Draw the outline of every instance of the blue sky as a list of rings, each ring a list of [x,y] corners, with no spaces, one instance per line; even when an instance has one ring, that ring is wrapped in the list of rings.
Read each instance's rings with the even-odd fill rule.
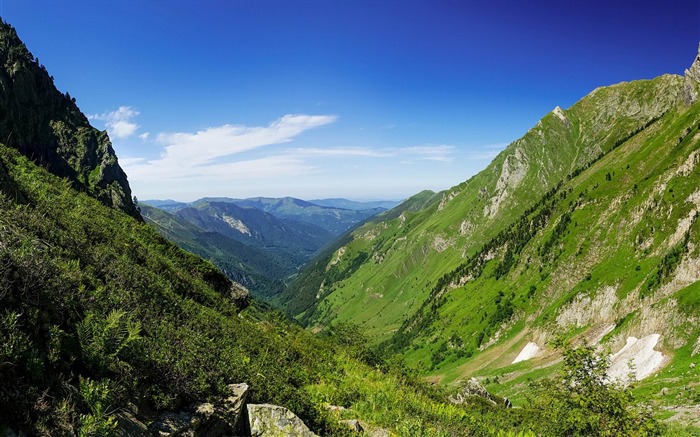
[[[443,190],[461,182],[485,167],[500,149],[519,137],[556,106],[567,108],[596,87],[669,73],[682,74],[692,61],[700,41],[700,3],[696,0],[660,1],[525,1],[296,1],[0,0],[0,16],[15,27],[27,46],[54,77],[58,88],[71,94],[96,127],[108,130],[135,195],[142,199],[165,198],[188,201],[205,196],[293,196],[303,198],[402,199],[424,189]]]

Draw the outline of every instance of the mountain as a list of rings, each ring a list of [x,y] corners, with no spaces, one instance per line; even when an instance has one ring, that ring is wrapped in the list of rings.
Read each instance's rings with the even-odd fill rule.
[[[508,146],[486,169],[465,182],[425,201],[421,208],[371,222],[355,230],[338,249],[312,264],[280,298],[282,304],[296,310],[296,316],[310,326],[322,327],[341,322],[356,323],[388,353],[399,353],[409,365],[445,384],[475,376],[498,379],[494,391],[522,397],[526,380],[550,371],[560,363],[548,343],[558,337],[573,341],[602,342],[621,358],[635,350],[640,378],[660,371],[658,379],[646,380],[643,391],[658,393],[662,386],[697,378],[695,371],[681,372],[699,352],[697,322],[697,286],[700,279],[699,248],[700,106],[698,102],[700,55],[684,76],[671,75],[599,88],[566,110],[556,107],[522,137]],[[680,391],[665,389],[665,402],[674,402]],[[528,349],[529,360],[515,360],[524,349]]]
[[[102,192],[68,176],[56,175],[51,164],[0,143],[0,338],[0,434],[49,436],[176,435],[251,435],[251,430],[238,425],[232,404],[242,407],[243,400],[233,394],[246,383],[248,405],[275,403],[297,414],[316,435],[352,436],[359,425],[370,435],[430,436],[495,435],[659,435],[665,429],[636,402],[627,388],[605,384],[605,361],[595,357],[588,348],[564,348],[563,368],[546,384],[532,386],[534,401],[512,410],[508,401],[485,390],[478,381],[472,381],[452,397],[445,388],[421,381],[393,358],[387,359],[368,346],[367,339],[352,325],[337,324],[319,335],[303,329],[247,295],[246,290],[208,262],[175,246],[133,212],[105,200]],[[668,156],[681,157],[696,140],[696,129],[673,139],[692,120],[680,117],[668,128],[676,147],[658,161],[639,160],[640,169],[668,170]],[[434,193],[422,193],[405,203],[397,221],[434,203]],[[676,247],[688,247],[660,264],[666,267],[698,249],[689,247],[698,229],[690,220],[691,235],[681,237]],[[671,177],[659,196],[665,200],[689,189]],[[691,288],[677,295],[679,308],[696,308],[696,289]],[[69,156],[82,148],[75,142],[71,147],[45,151],[46,156]],[[681,398],[694,394],[681,378],[671,389]],[[174,219],[168,228],[184,235],[194,230]],[[696,171],[692,160],[677,169],[684,178]],[[3,38],[0,43],[11,52],[20,40]],[[24,118],[28,132],[44,119]],[[277,429],[297,418],[286,413]],[[14,34],[12,27],[1,22],[2,32]],[[635,321],[628,317],[619,323],[620,328]],[[668,436],[686,430],[669,427]],[[224,211],[218,204],[204,207]],[[651,283],[651,290],[667,278]],[[673,120],[668,114],[660,124]],[[691,332],[698,324],[684,326]],[[687,358],[689,350],[678,355]],[[675,214],[667,208],[661,213]]]
[[[316,205],[336,208],[356,210],[383,209],[387,210],[393,208],[402,202],[398,201],[388,201],[384,200],[374,201],[364,201],[362,202],[349,200],[342,198],[330,198],[328,199],[319,199],[309,200],[308,202]]]
[[[364,347],[360,337],[351,331],[320,338],[286,321],[283,316],[248,298],[245,291],[211,264],[173,245],[131,210],[117,203],[119,193],[129,193],[126,179],[102,186],[103,169],[116,168],[116,159],[95,171],[95,185],[84,184],[78,170],[61,166],[61,157],[77,156],[86,151],[83,143],[36,143],[34,149],[21,147],[21,141],[10,147],[0,142],[0,429],[1,435],[74,436],[150,435],[175,423],[195,427],[216,417],[218,430],[209,428],[207,436],[234,434],[226,412],[219,409],[231,396],[230,383],[248,383],[248,403],[283,405],[297,414],[316,434],[346,436],[352,432],[327,405],[356,405],[351,413],[370,429],[385,433],[404,427],[411,431],[414,412],[433,411],[418,424],[427,433],[487,434],[487,419],[504,413],[504,407],[483,412],[446,404],[446,396],[415,379],[376,368],[381,362]],[[59,121],[64,112],[48,113],[52,103],[37,96],[36,114],[16,104],[19,94],[4,82],[0,94],[4,106],[23,115],[3,112],[4,120],[22,121],[25,132],[41,132],[45,117]],[[0,47],[9,53],[28,53],[10,26],[0,21]],[[0,69],[1,77],[29,77],[35,64],[4,64]],[[78,131],[90,136],[94,133],[86,126]],[[115,202],[105,201],[105,192],[113,194]]]
[[[293,265],[299,265],[309,258],[320,248],[332,239],[332,235],[320,227],[297,221],[277,218],[273,215],[253,208],[242,208],[233,203],[203,201],[186,208],[180,209],[175,212],[176,216],[207,231],[216,232],[255,247],[282,255]]]
[[[157,229],[159,233],[185,250],[198,255],[210,261],[219,268],[231,279],[245,286],[255,295],[267,298],[279,293],[284,287],[283,280],[296,270],[296,266],[290,265],[289,261],[282,257],[261,249],[243,243],[238,240],[219,233],[204,230],[174,215],[160,209],[140,203],[139,207],[145,220]]]
[[[186,207],[188,204],[184,202],[180,202],[170,199],[163,200],[155,199],[149,199],[151,200],[140,201],[140,205],[144,204],[149,205],[156,208],[167,211],[172,211]]]
[[[15,30],[10,26],[0,23],[0,102],[0,141],[11,147],[15,148],[38,164],[44,166],[56,175],[69,178],[76,189],[90,193],[105,204],[122,210],[137,218],[138,213],[133,203],[127,178],[120,166],[107,134],[92,127],[69,94],[58,91],[54,85],[53,79],[21,42]]]
[[[380,208],[359,211],[319,206],[297,199],[288,197],[279,199],[271,198],[233,199],[227,198],[204,198],[191,203],[185,203],[168,200],[148,200],[140,203],[141,211],[145,218],[158,229],[161,234],[185,249],[206,258],[225,271],[230,278],[248,287],[255,296],[268,299],[280,293],[284,288],[284,282],[322,248],[333,241],[335,237],[350,228],[385,210]]]
[[[336,236],[340,235],[369,218],[386,210],[387,208],[376,206],[358,209],[333,206],[324,206],[291,197],[273,198],[258,197],[245,199],[215,198],[204,198],[192,203],[193,207],[202,202],[223,202],[232,203],[243,208],[254,208],[268,213],[278,218],[295,220],[321,227]],[[346,201],[358,207],[363,204]],[[383,202],[391,204],[393,202]]]

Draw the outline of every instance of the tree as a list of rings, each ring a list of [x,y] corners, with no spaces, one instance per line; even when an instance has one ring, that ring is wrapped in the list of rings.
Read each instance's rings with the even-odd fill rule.
[[[635,404],[634,399],[629,387],[610,380],[608,376],[609,356],[597,354],[592,346],[582,346],[574,348],[559,341],[556,346],[563,351],[563,369],[554,380],[545,380],[532,384],[533,392],[528,409],[545,435],[560,436],[656,436],[661,434],[661,425],[654,419],[649,410]]]

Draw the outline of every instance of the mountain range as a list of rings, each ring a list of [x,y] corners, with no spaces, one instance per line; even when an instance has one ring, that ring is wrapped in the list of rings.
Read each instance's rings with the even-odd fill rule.
[[[358,434],[415,436],[644,435],[697,435],[700,399],[698,380],[700,286],[700,52],[684,76],[671,75],[598,88],[568,109],[555,108],[476,176],[444,192],[422,191],[389,210],[363,209],[333,198],[324,206],[293,199],[202,199],[196,202],[150,201],[154,206],[136,202],[106,133],[94,129],[69,95],[57,91],[50,76],[20,41],[14,28],[0,20],[0,315],[0,433],[4,435],[252,435],[239,418],[245,408],[231,393],[244,382],[249,387],[247,404],[282,404],[291,413],[274,425],[279,429],[300,418],[317,435],[346,436]],[[255,287],[287,316],[248,294],[245,286]],[[233,403],[239,403],[239,416],[231,417]]]
[[[182,247],[208,259],[225,271],[229,277],[248,287],[254,295],[265,298],[273,297],[283,291],[285,279],[298,272],[299,268],[330,242],[349,229],[386,210],[375,203],[367,204],[340,199],[329,199],[330,204],[342,204],[360,209],[349,209],[332,206],[321,206],[298,199],[288,198],[253,198],[247,199],[205,198],[189,203],[166,200],[149,200],[140,202],[142,214],[148,222],[153,224],[162,234]],[[384,206],[396,203],[383,202]]]

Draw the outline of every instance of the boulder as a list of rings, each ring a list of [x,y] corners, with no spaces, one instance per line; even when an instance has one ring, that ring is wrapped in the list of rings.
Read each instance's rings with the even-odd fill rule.
[[[163,437],[174,436],[217,437],[233,433],[242,413],[249,388],[247,384],[232,384],[228,386],[229,395],[216,404],[208,403],[199,403],[191,405],[187,411],[179,412],[165,412],[156,418],[149,428],[152,435]],[[118,428],[123,427],[120,422]],[[133,435],[127,433],[121,435]]]
[[[196,425],[194,418],[191,414],[184,412],[164,412],[148,427],[152,435],[159,437],[182,436],[194,436],[194,429]]]
[[[111,433],[116,437],[150,437],[152,435],[146,425],[140,421],[129,411],[124,410],[119,412],[114,415],[117,423],[116,429]]]
[[[245,403],[249,390],[249,386],[244,383],[239,384],[231,384],[227,386],[230,395],[224,399],[221,404],[217,406],[216,411],[217,416],[223,420],[231,430],[235,429],[240,417],[242,416]]]
[[[251,437],[317,437],[294,413],[283,407],[267,404],[248,404],[247,407],[250,430]]]
[[[352,420],[341,420],[340,423],[342,423],[346,425],[353,431],[359,433],[361,433],[365,430],[359,421],[355,419],[350,419]]]
[[[458,394],[454,397],[450,396],[449,400],[455,404],[461,404],[465,402],[467,398],[475,396],[482,398],[486,400],[495,405],[498,405],[494,398],[476,378],[470,378],[465,385]]]

